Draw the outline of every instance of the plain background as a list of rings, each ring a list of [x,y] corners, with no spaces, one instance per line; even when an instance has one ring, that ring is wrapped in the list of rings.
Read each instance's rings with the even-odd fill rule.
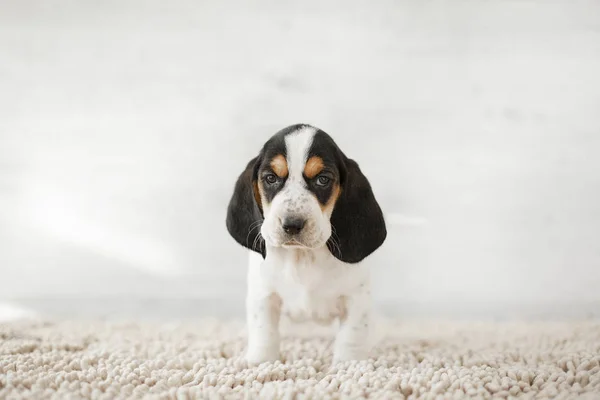
[[[227,235],[224,223],[226,207],[237,175],[269,136],[286,125],[299,122],[314,124],[332,135],[347,154],[357,160],[369,178],[388,219],[389,239],[372,258],[377,307],[384,312],[405,316],[470,317],[578,317],[598,314],[600,307],[600,3],[596,1],[264,1],[260,2],[182,1],[0,1],[0,301],[30,310],[68,315],[200,316],[204,314],[233,315],[243,310],[247,253]]]

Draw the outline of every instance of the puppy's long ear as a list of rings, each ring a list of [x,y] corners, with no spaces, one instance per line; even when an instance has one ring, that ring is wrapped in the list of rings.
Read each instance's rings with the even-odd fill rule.
[[[226,224],[229,233],[238,243],[247,248],[261,254],[265,259],[266,255],[266,249],[263,242],[258,236],[263,218],[260,196],[258,190],[257,176],[262,157],[259,155],[250,161],[247,165],[245,169],[238,178],[235,185],[234,192],[230,200],[227,211]]]
[[[340,178],[342,185],[341,193],[335,205],[330,221],[334,229],[332,235],[333,241],[338,241],[339,250],[331,239],[327,243],[329,249],[334,256],[345,263],[357,263],[361,261],[380,247],[386,239],[387,231],[382,211],[376,200],[369,182],[355,161],[346,157],[342,153],[341,157]]]

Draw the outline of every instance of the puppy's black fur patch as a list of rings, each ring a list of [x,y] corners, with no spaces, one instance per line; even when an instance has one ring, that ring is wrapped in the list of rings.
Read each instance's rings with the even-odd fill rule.
[[[260,155],[250,161],[236,182],[233,195],[230,200],[227,212],[226,225],[229,233],[238,243],[247,248],[260,253],[265,259],[266,255],[266,249],[263,242],[257,238],[260,231],[260,227],[264,217],[259,205],[256,200],[254,188],[257,178],[258,167],[262,161]]]
[[[361,261],[380,247],[387,237],[387,229],[381,208],[376,200],[370,184],[356,162],[345,155],[330,136],[322,130],[318,130],[314,137],[308,157],[315,155],[323,158],[326,170],[337,170],[337,175],[341,189],[341,193],[335,205],[330,221],[333,228],[332,239],[338,242],[339,250],[335,248],[332,240],[328,240],[327,245],[331,253],[340,260],[347,263],[357,263]],[[330,197],[331,193],[323,195],[323,199]]]
[[[316,131],[313,141],[309,150],[307,160],[314,156],[319,157],[323,160],[324,169],[312,179],[305,178],[309,190],[312,191],[319,202],[324,205],[329,201],[332,195],[335,184],[342,185],[346,173],[343,162],[342,155],[338,147],[330,136],[321,130]],[[323,175],[331,179],[330,183],[324,187],[317,184],[318,178]]]
[[[285,158],[287,157],[287,153],[285,143],[285,136],[290,133],[298,129],[299,128],[287,127],[277,133],[266,142],[261,151],[262,157],[261,163],[258,166],[257,179],[262,181],[262,186],[265,198],[270,203],[278,192],[284,187],[287,177],[282,178],[277,176],[274,173],[270,165],[271,162],[276,156],[281,155]],[[265,181],[266,176],[270,174],[274,174],[276,178],[276,183],[270,184]]]

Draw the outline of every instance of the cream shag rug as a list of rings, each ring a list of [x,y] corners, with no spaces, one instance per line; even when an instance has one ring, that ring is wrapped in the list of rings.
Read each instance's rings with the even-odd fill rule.
[[[380,326],[382,337],[369,361],[331,366],[331,330],[316,327],[286,328],[282,347],[282,361],[249,369],[241,357],[245,344],[243,323],[208,321],[173,324],[94,322],[14,322],[0,325],[0,398],[95,398],[102,399],[129,398],[283,398],[287,399],[368,398],[394,399],[409,398],[559,398],[600,399],[600,322],[561,323],[401,323],[387,322]]]

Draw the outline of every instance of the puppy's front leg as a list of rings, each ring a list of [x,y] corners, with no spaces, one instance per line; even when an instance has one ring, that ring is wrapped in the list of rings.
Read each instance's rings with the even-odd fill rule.
[[[345,298],[345,304],[346,312],[343,318],[340,319],[340,328],[337,335],[334,348],[333,363],[355,360],[364,360],[368,358],[370,349],[370,320],[371,316],[370,303],[370,290],[365,282],[357,292]]]
[[[261,294],[250,292],[247,299],[248,348],[247,347],[246,360],[251,364],[259,364],[263,362],[279,360],[280,356],[280,341],[279,324],[281,304],[281,299],[276,293],[266,294]]]

